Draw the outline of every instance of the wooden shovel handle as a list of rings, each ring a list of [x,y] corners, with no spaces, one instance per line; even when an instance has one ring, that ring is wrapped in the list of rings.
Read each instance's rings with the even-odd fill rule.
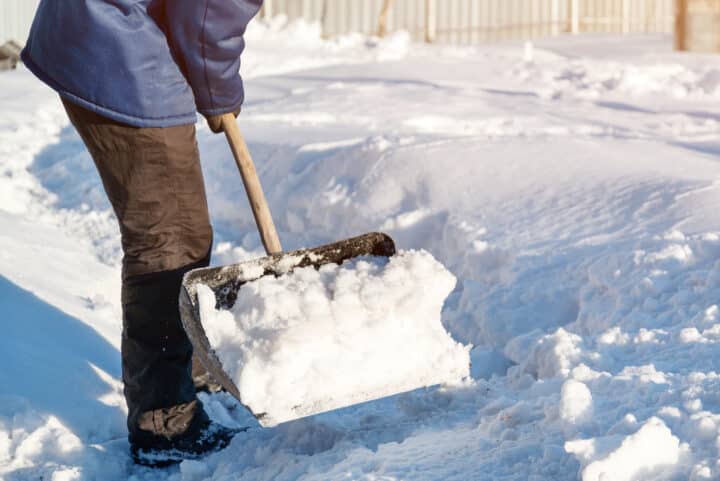
[[[222,126],[240,172],[255,219],[262,242],[268,254],[277,254],[282,252],[282,247],[265,197],[252,159],[244,139],[237,124],[234,114],[228,113],[221,116]]]

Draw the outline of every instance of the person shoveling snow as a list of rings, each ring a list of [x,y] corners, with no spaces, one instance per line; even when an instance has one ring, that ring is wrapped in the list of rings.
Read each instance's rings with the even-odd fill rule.
[[[221,132],[220,114],[239,112],[243,99],[243,84],[238,72],[246,25],[261,7],[262,0],[207,1],[181,0],[148,2],[91,0],[83,1],[45,0],[39,5],[22,57],[27,68],[60,94],[69,116],[93,158],[119,222],[123,247],[122,294],[123,320],[122,357],[124,392],[128,408],[129,443],[136,462],[154,465],[196,457],[225,446],[235,432],[211,421],[196,394],[191,374],[192,347],[181,324],[177,300],[183,275],[191,269],[209,265],[212,235],[195,134],[196,110],[205,116],[212,131]]]
[[[376,232],[316,248],[284,254],[253,165],[235,120],[244,98],[239,69],[245,27],[261,7],[262,0],[159,1],[154,3],[46,0],[40,4],[22,59],[32,72],[59,92],[68,115],[93,158],[119,223],[123,248],[122,291],[123,324],[122,357],[124,392],[128,408],[128,437],[134,461],[153,467],[202,456],[226,446],[237,431],[211,421],[197,395],[191,372],[193,351],[218,382],[268,425],[407,390],[458,379],[469,374],[468,350],[452,341],[440,324],[439,313],[455,279],[429,256],[406,254],[380,267],[396,251],[392,239]],[[196,110],[206,117],[212,132],[225,132],[241,173],[268,258],[224,268],[209,268],[212,235],[195,134]],[[224,338],[218,335],[212,312],[217,301],[200,280],[235,296],[236,327],[247,323],[239,313],[272,299],[256,317],[267,329],[252,327]],[[211,328],[210,335],[242,391],[236,386],[209,346],[197,311],[199,300]],[[261,276],[287,274],[297,268],[288,279],[267,280]],[[352,262],[354,258],[370,255],[386,260]],[[243,274],[251,266],[261,267],[253,279]],[[307,311],[284,309],[307,301]],[[261,278],[245,292],[241,284]],[[322,298],[331,284],[335,293]]]

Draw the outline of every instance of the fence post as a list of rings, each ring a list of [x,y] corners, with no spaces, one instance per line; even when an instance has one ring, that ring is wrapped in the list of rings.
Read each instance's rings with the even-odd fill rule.
[[[378,22],[378,26],[377,33],[378,37],[384,37],[387,31],[387,22],[390,10],[392,7],[394,0],[384,0],[379,17]]]
[[[273,16],[273,0],[264,0],[262,8],[262,18],[265,19],[269,18]]]
[[[310,2],[307,0],[302,0],[301,9],[301,17],[306,21],[312,21],[312,19],[310,13]]]
[[[327,38],[327,32],[328,10],[328,5],[327,0],[323,0],[322,5],[320,22],[321,28],[321,34],[322,38]]]
[[[688,2],[687,0],[676,0],[675,5],[676,9],[675,14],[675,46],[676,50],[681,51],[687,50],[687,24]]]
[[[560,31],[560,3],[559,5],[560,0],[552,0],[551,7],[551,35],[555,36],[559,35]]]
[[[571,32],[573,34],[578,34],[580,31],[580,15],[579,0],[570,0]]]
[[[425,0],[425,40],[427,43],[431,43],[435,41],[437,30],[437,5],[436,0]]]
[[[622,33],[630,33],[630,0],[622,0]]]

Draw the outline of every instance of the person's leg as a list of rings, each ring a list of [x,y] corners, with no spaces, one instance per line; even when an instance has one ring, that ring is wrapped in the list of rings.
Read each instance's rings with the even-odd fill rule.
[[[123,319],[122,354],[123,378],[128,409],[128,426],[131,443],[149,444],[155,435],[170,438],[185,432],[192,421],[206,416],[196,397],[191,374],[192,347],[181,324],[178,307],[178,297],[183,274],[190,269],[208,265],[212,238],[203,179],[193,125],[164,128],[138,128],[112,121],[64,100],[69,116],[92,156],[119,222],[123,249],[122,296]]]

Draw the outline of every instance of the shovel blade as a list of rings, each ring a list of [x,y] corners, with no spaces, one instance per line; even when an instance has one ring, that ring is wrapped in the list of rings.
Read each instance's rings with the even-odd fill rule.
[[[238,292],[242,285],[266,275],[279,276],[289,273],[295,268],[311,266],[317,268],[327,264],[342,264],[344,261],[363,256],[391,257],[396,251],[393,240],[384,233],[369,233],[363,235],[323,246],[277,254],[232,265],[197,269],[189,272],[184,276],[179,300],[180,312],[183,325],[194,349],[194,353],[210,374],[224,389],[244,405],[240,392],[234,382],[226,372],[210,344],[200,318],[197,294],[197,285],[203,284],[211,288],[215,293],[218,308],[229,309],[234,305]],[[297,406],[295,419],[379,397],[384,393],[368,393],[344,402],[339,401],[309,406]],[[249,409],[263,426],[277,424],[270,413],[256,413]]]

